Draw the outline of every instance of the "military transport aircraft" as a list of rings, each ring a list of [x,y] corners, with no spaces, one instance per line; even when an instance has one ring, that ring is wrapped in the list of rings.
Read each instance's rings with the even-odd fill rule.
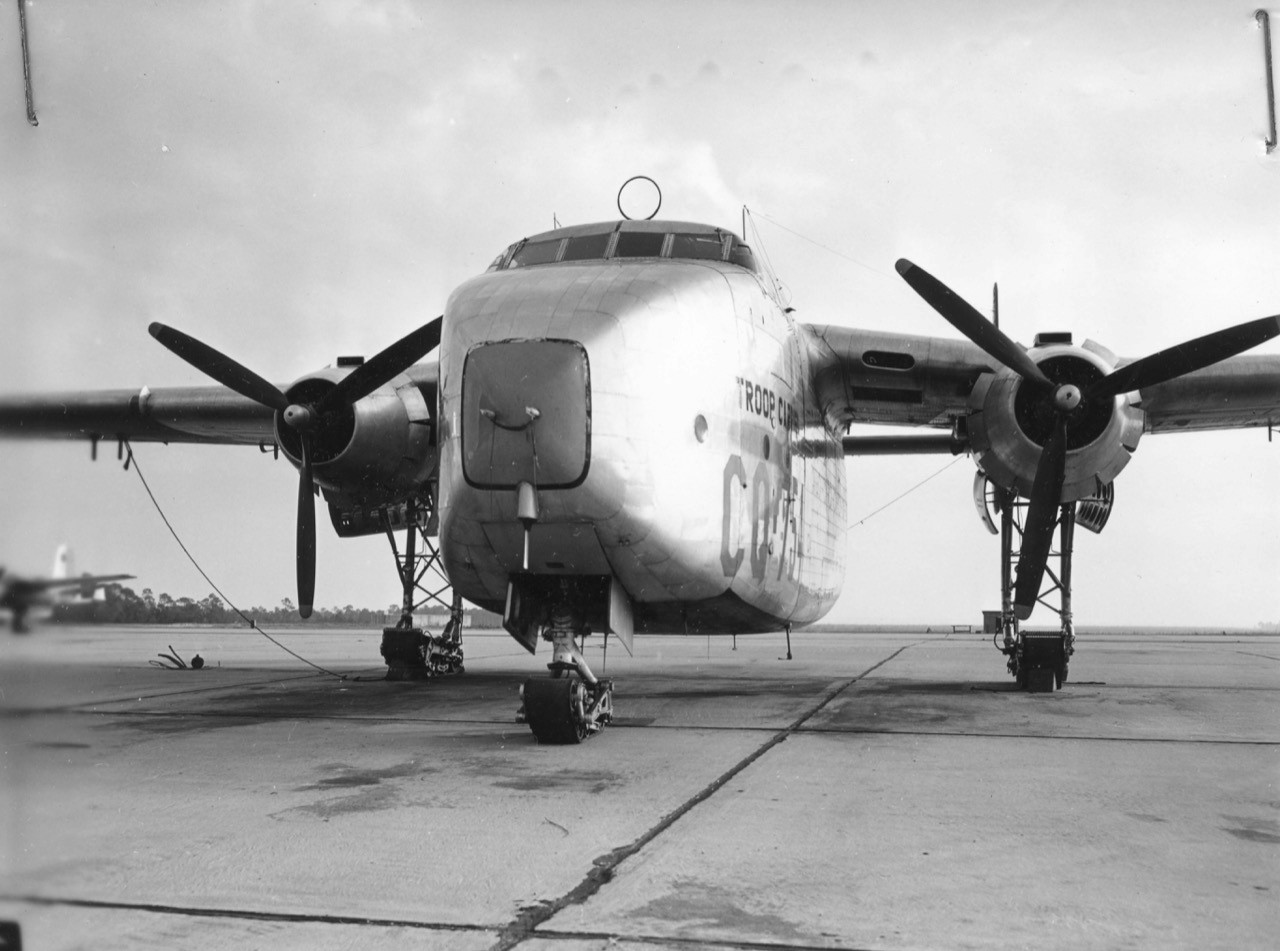
[[[542,638],[552,643],[551,677],[525,683],[522,714],[540,740],[576,742],[595,732],[612,717],[612,684],[590,672],[579,644],[587,632],[615,633],[629,648],[633,632],[764,632],[817,621],[842,590],[846,508],[845,455],[867,452],[969,452],[978,466],[975,498],[988,527],[1002,535],[1003,607],[995,634],[1018,683],[1040,690],[1062,684],[1071,652],[1070,564],[1074,526],[1101,529],[1113,503],[1112,485],[1144,434],[1268,425],[1280,416],[1280,356],[1237,355],[1280,333],[1280,316],[1253,320],[1132,361],[1064,333],[1043,333],[1025,348],[923,269],[903,259],[896,266],[903,279],[966,339],[926,337],[797,323],[748,245],[730,230],[679,221],[625,219],[556,229],[515,242],[450,296],[443,314],[367,361],[345,359],[278,387],[219,351],[173,328],[153,322],[150,335],[221,386],[16,396],[0,401],[0,435],[275,446],[298,469],[297,582],[300,613],[309,614],[314,596],[315,488],[322,491],[339,536],[406,531],[406,555],[397,552],[406,604],[401,624],[384,632],[383,652],[392,673],[423,663],[433,640],[412,627],[417,545],[434,535],[454,594],[503,615],[506,630],[531,653]],[[1056,592],[1061,631],[1034,638],[1018,626]],[[851,423],[905,424],[934,432],[865,438],[845,436]],[[438,346],[438,360],[417,362]]]
[[[124,574],[72,576],[70,551],[67,545],[60,545],[56,552],[50,577],[44,578],[19,577],[0,566],[0,608],[11,612],[13,633],[21,633],[27,630],[25,621],[32,608],[51,608],[60,601],[75,595],[85,599],[91,598],[102,585],[112,582],[133,579],[133,575]]]

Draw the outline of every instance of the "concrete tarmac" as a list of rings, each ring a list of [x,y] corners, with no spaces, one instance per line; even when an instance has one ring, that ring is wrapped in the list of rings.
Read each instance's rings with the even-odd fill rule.
[[[0,640],[0,920],[19,924],[25,949],[248,948],[948,948],[1274,948],[1280,919],[1280,637],[1154,634],[1081,637],[1067,688],[1049,696],[1018,692],[989,640],[979,635],[794,633],[791,662],[781,636],[638,638],[633,658],[611,639],[606,673],[617,681],[617,723],[580,747],[541,747],[515,719],[520,682],[545,672],[546,647],[533,659],[499,631],[466,634],[467,673],[414,684],[383,682],[376,632],[283,633],[282,642],[343,679],[309,668],[252,632],[214,629],[46,629]],[[147,662],[169,647],[207,660],[202,671],[157,669]],[[594,637],[587,658],[601,671],[601,646]]]

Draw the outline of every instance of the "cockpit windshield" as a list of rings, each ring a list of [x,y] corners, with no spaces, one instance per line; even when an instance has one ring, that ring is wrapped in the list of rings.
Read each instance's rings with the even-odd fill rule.
[[[561,260],[566,261],[595,260],[604,258],[612,235],[608,233],[582,235],[566,239],[566,245]]]
[[[719,235],[688,234],[676,233],[672,235],[671,250],[671,257],[698,260],[724,260],[724,237]]]
[[[489,270],[501,270],[568,262],[600,261],[618,259],[664,259],[726,262],[758,274],[759,269],[750,247],[730,232],[704,226],[657,222],[640,222],[641,227],[627,227],[627,222],[585,227],[573,234],[573,229],[536,236],[513,245],[493,262]]]
[[[552,263],[556,261],[563,241],[559,238],[555,240],[524,242],[511,254],[507,267],[515,268],[534,265]]]
[[[613,256],[623,258],[648,257],[660,257],[666,240],[666,235],[659,233],[627,231],[618,233],[616,241]]]

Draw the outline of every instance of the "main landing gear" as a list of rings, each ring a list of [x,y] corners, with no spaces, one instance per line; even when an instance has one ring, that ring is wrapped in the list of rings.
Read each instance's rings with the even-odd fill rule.
[[[400,618],[395,626],[384,628],[381,652],[387,664],[387,679],[395,681],[417,680],[464,672],[461,633],[464,615],[460,596],[453,594],[444,572],[439,552],[428,536],[433,512],[430,495],[408,500],[403,511],[383,512],[385,530],[396,558],[398,572],[402,583],[402,605]],[[434,636],[415,625],[414,612],[429,607],[448,611],[448,618],[440,635]],[[397,548],[392,518],[402,515],[406,534],[404,554]]]
[[[529,678],[521,688],[522,705],[517,715],[517,722],[526,722],[540,743],[565,744],[579,743],[600,731],[613,717],[613,681],[595,677],[585,661],[579,643],[589,632],[585,626],[576,625],[571,614],[557,612],[542,633],[542,637],[552,643],[553,659],[548,665],[551,678]]]
[[[1072,609],[1071,582],[1075,529],[1078,525],[1096,533],[1101,531],[1109,517],[1114,497],[1112,485],[1106,484],[1094,497],[1060,505],[1054,529],[1058,542],[1057,551],[1051,550],[1045,573],[1048,584],[1037,597],[1037,603],[1058,615],[1060,626],[1058,631],[1022,631],[1013,605],[1014,572],[1019,546],[1014,544],[1016,535],[1020,544],[1027,504],[1013,492],[985,483],[985,500],[988,512],[993,509],[1000,515],[1001,557],[1001,609],[994,632],[997,648],[1008,657],[1007,667],[1019,687],[1032,692],[1051,692],[1062,687],[1067,680],[1075,639]],[[988,514],[987,525],[994,525]],[[1058,565],[1056,573],[1053,566],[1055,559]]]

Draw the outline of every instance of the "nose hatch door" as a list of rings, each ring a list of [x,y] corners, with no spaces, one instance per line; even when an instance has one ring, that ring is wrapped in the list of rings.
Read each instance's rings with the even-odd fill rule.
[[[550,339],[485,342],[469,350],[463,368],[461,429],[463,470],[467,482],[478,489],[513,489],[524,481],[541,489],[570,488],[585,480],[590,458],[590,385],[587,353],[579,342]]]

